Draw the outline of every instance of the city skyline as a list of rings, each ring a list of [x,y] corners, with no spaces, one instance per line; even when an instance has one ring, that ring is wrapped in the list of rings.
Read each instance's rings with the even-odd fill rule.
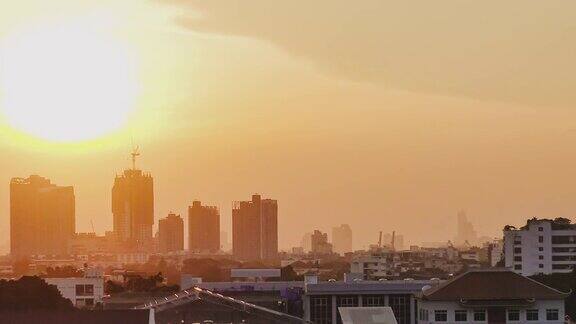
[[[362,2],[352,13],[343,1],[273,5],[257,0],[247,0],[234,15],[219,1],[100,1],[92,3],[58,0],[33,11],[28,4],[42,1],[3,4],[0,11],[0,56],[11,67],[0,75],[1,93],[12,93],[0,98],[0,183],[9,183],[11,178],[39,174],[75,187],[78,231],[110,231],[110,179],[131,163],[126,154],[137,143],[143,148],[142,168],[155,177],[155,221],[172,211],[183,216],[191,200],[198,199],[222,209],[222,228],[231,233],[230,201],[256,192],[282,201],[279,240],[282,249],[298,245],[301,238],[290,234],[302,227],[330,231],[331,226],[348,222],[356,234],[355,247],[366,247],[377,239],[379,230],[393,229],[405,235],[406,242],[443,241],[446,228],[455,231],[454,212],[465,208],[479,235],[500,236],[503,223],[521,223],[526,217],[575,217],[576,207],[573,203],[574,118],[572,90],[573,78],[572,45],[575,3],[555,0],[541,4],[513,0],[494,9],[494,3],[476,1],[467,6],[448,0],[420,5],[425,9],[416,13],[405,2]],[[0,251],[8,251],[9,187],[0,187]],[[45,90],[59,90],[51,75],[60,75],[63,86],[79,90],[71,99],[54,102]],[[89,65],[74,57],[88,57],[96,52]],[[296,24],[310,33],[303,33],[287,27]],[[123,72],[116,77],[106,77],[111,70]],[[435,20],[445,14],[449,16],[442,25]],[[107,96],[92,92],[93,88],[106,90]],[[58,46],[45,49],[44,39]],[[74,83],[79,73],[90,77]],[[480,17],[491,17],[489,27]],[[48,76],[36,79],[38,70]],[[29,53],[47,53],[39,58]]]

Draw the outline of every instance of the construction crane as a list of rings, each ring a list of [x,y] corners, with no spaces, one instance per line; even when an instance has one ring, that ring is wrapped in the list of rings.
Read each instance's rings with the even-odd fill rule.
[[[378,247],[381,248],[382,246],[382,231],[379,232],[379,236]]]
[[[139,156],[140,156],[139,147],[140,146],[135,146],[132,151],[131,153],[132,165],[132,170],[136,170],[136,157]]]
[[[392,232],[391,246],[391,250],[394,251],[395,251],[395,231]]]

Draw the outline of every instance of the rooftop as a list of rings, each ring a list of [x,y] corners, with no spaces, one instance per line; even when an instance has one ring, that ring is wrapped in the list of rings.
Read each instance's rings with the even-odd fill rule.
[[[437,286],[426,290],[422,294],[422,299],[434,301],[456,301],[466,300],[470,301],[495,300],[546,299],[565,299],[570,293],[564,293],[547,286],[534,280],[513,272],[507,269],[481,269],[469,271]]]

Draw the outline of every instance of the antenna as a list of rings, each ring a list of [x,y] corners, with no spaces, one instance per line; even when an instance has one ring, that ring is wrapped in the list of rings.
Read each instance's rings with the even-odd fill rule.
[[[132,151],[131,153],[132,165],[132,170],[136,170],[136,157],[139,156],[140,156],[139,150],[139,146],[135,146]]]
[[[95,233],[94,225],[92,219],[89,221],[91,222],[92,232]]]

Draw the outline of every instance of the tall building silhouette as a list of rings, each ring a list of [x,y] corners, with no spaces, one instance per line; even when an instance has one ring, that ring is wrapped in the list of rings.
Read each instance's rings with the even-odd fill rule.
[[[112,207],[114,232],[117,240],[121,242],[127,242],[134,243],[139,248],[144,248],[149,246],[152,242],[153,235],[152,230],[154,222],[154,206],[153,179],[151,175],[135,168],[135,158],[138,153],[132,152],[133,164],[132,169],[124,170],[123,174],[116,176],[112,190]]]
[[[198,251],[215,252],[220,250],[220,214],[218,208],[214,206],[202,206],[201,201],[193,201],[193,205],[188,207],[188,223],[189,243],[188,248],[192,251]]]
[[[472,223],[468,219],[465,211],[462,210],[457,213],[457,234],[455,238],[455,243],[458,245],[464,245],[467,243],[471,245],[476,244],[478,239],[476,231],[474,229]]]
[[[276,259],[278,252],[278,206],[276,200],[268,199],[262,199],[260,195],[253,195],[251,201],[238,201],[233,203],[232,217],[233,227],[233,253],[236,259],[243,260],[265,260]]]
[[[171,212],[167,217],[159,220],[158,234],[159,246],[159,250],[163,253],[180,251],[184,249],[184,223],[182,217]]]
[[[52,183],[47,179],[36,175],[32,175],[26,179],[22,178],[13,178],[10,183],[10,227],[11,255],[17,258],[32,255],[51,255],[66,254],[68,242],[73,238],[75,231],[75,201],[74,190],[72,186],[58,186]]]
[[[341,224],[340,226],[332,228],[332,240],[333,248],[334,252],[338,253],[342,255],[349,252],[352,252],[352,230],[348,224]]]

